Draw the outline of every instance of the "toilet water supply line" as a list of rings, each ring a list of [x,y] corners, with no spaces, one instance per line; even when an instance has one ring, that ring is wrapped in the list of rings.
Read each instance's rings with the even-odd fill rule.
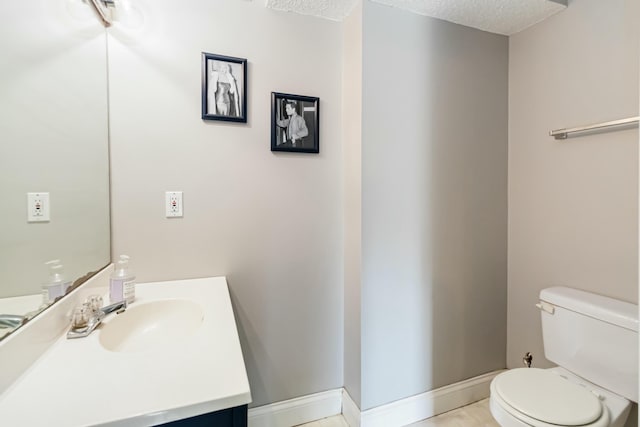
[[[523,358],[523,363],[527,368],[531,368],[533,357],[531,353],[529,352],[527,352]]]

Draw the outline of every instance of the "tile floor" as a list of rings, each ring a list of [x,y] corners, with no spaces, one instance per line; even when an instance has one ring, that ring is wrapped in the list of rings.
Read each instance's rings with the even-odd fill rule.
[[[490,414],[488,399],[485,399],[472,404],[417,423],[411,424],[410,427],[500,427]],[[341,415],[337,416],[331,417],[305,424],[299,427],[350,427]]]

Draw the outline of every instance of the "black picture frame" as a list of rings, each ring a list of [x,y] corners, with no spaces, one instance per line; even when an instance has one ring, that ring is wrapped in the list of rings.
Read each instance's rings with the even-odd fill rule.
[[[319,122],[320,112],[319,97],[314,97],[272,92],[271,97],[271,151],[293,152],[306,153],[319,153]],[[303,120],[296,119],[296,123],[303,124],[307,131],[306,135],[298,136],[297,129],[293,131],[290,125],[294,126],[289,118],[296,115]],[[289,117],[289,111],[295,110],[295,114]],[[300,134],[305,133],[302,130]]]
[[[201,83],[202,97],[202,119],[247,123],[247,60],[243,58],[238,58],[202,52],[202,79]]]

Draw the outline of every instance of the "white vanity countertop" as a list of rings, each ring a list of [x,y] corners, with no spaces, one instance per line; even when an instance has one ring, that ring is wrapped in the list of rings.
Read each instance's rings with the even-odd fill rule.
[[[250,390],[225,277],[209,278],[140,284],[136,285],[136,299],[129,309],[153,300],[174,299],[187,299],[198,302],[203,310],[203,321],[199,328],[188,336],[158,348],[132,352],[111,352],[100,345],[99,335],[117,315],[112,314],[89,337],[69,340],[63,335],[13,384],[0,397],[0,426],[30,426],[66,427],[100,425],[135,427],[159,424],[250,403]]]

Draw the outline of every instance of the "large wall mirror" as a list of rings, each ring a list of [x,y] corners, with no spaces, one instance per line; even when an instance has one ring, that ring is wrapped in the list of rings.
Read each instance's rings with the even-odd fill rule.
[[[21,0],[0,2],[0,190],[2,199],[0,220],[0,339],[60,298],[55,287],[48,287],[50,271],[61,272],[73,286],[110,263],[108,115],[106,31],[90,4],[82,0]],[[61,267],[50,268],[56,263],[44,264],[57,259]],[[34,193],[28,202],[28,193]]]

